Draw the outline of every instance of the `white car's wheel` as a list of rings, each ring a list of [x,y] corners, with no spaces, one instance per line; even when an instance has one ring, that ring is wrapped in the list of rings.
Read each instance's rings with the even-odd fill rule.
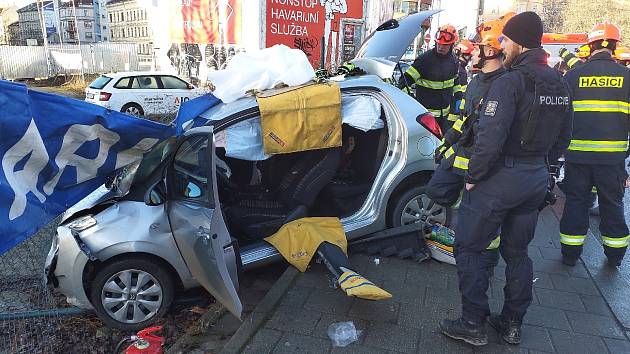
[[[130,115],[139,117],[144,115],[144,112],[141,106],[135,103],[126,103],[121,109],[121,113],[125,113]]]
[[[161,264],[150,259],[144,258],[123,259],[112,262],[99,270],[96,275],[91,288],[91,301],[99,317],[109,326],[128,331],[134,331],[144,328],[165,314],[173,300],[174,295],[174,283],[170,272]]]

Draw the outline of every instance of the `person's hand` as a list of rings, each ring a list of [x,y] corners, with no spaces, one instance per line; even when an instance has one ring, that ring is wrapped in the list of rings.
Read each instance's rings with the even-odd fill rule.
[[[476,185],[475,184],[467,183],[466,183],[465,187],[467,191],[471,191]]]
[[[447,148],[443,145],[441,145],[437,147],[434,153],[434,159],[436,164],[439,164],[443,157],[444,152],[446,149]]]

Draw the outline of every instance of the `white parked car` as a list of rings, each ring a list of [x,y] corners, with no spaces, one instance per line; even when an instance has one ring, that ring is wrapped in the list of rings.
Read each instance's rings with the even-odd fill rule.
[[[177,112],[181,103],[204,94],[204,91],[184,80],[171,74],[154,72],[122,72],[102,75],[92,82],[85,90],[86,96],[85,101],[128,114],[138,116],[160,115],[173,114]]]

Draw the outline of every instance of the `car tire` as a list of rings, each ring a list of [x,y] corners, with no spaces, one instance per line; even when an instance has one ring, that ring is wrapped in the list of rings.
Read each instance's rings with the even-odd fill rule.
[[[115,260],[98,270],[92,283],[90,291],[91,300],[97,314],[107,326],[126,331],[137,331],[146,327],[164,315],[169,309],[174,297],[174,281],[170,271],[163,265],[149,258],[133,258]],[[137,284],[140,280],[144,284]]]
[[[397,227],[425,220],[439,223],[448,227],[451,217],[451,212],[450,208],[439,205],[431,200],[426,194],[426,186],[415,186],[400,193],[395,197],[391,206],[388,223],[393,227]]]
[[[144,112],[141,106],[135,103],[126,103],[121,109],[121,113],[125,113],[130,115],[139,117],[144,115]]]

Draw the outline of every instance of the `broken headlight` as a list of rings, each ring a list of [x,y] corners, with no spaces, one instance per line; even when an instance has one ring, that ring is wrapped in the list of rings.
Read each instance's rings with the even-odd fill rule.
[[[69,228],[73,231],[80,232],[85,230],[96,225],[97,223],[96,219],[93,218],[92,215],[87,215],[78,218],[69,223],[67,226]]]

